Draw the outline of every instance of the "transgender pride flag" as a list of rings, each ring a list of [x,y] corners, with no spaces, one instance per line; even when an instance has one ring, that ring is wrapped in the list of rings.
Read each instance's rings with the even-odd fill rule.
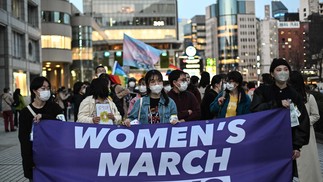
[[[154,64],[156,64],[160,59],[160,55],[163,51],[157,49],[141,41],[135,39],[124,34],[123,47],[123,65],[135,67],[143,69],[148,70],[154,69]]]

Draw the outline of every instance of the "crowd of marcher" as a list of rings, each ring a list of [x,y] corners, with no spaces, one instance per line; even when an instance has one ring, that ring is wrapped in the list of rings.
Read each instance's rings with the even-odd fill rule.
[[[282,58],[272,60],[269,72],[262,75],[261,84],[257,87],[255,82],[245,82],[240,72],[236,71],[231,71],[227,74],[214,75],[211,79],[209,72],[202,72],[200,78],[195,75],[191,76],[182,70],[174,70],[169,73],[167,81],[163,80],[163,74],[157,70],[149,70],[142,79],[129,78],[125,87],[117,83],[107,72],[103,66],[96,67],[96,78],[90,82],[75,82],[72,91],[62,87],[56,91],[55,96],[51,92],[51,83],[44,77],[37,77],[30,84],[31,102],[27,107],[18,88],[12,96],[9,89],[5,88],[1,98],[2,102],[1,112],[4,119],[6,132],[15,131],[19,123],[19,137],[25,177],[32,179],[32,170],[34,166],[32,154],[32,133],[33,123],[45,119],[71,120],[71,113],[73,113],[75,122],[122,125],[129,127],[136,124],[170,123],[174,125],[180,122],[207,120],[230,117],[277,108],[285,108],[291,111],[291,122],[295,124],[291,126],[293,150],[291,154],[294,163],[293,168],[293,174],[300,181],[322,181],[313,125],[320,119],[319,110],[315,98],[310,92],[310,88],[304,84],[304,80],[300,72],[292,70],[288,63]],[[108,106],[109,110],[98,113],[98,105]]]

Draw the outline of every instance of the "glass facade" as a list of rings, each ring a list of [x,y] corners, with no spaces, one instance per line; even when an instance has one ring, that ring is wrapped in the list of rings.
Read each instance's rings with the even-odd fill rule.
[[[73,26],[72,29],[72,47],[92,47],[92,27],[90,26]]]
[[[73,26],[72,29],[72,57],[73,63],[70,68],[72,73],[71,75],[72,80],[71,80],[73,84],[78,80],[83,81],[91,81],[86,79],[88,79],[92,78],[94,68],[93,67],[93,58],[92,31],[92,27],[90,26],[84,26],[78,25],[80,26]]]
[[[41,16],[42,14],[42,22],[58,23],[65,24],[69,25],[70,23],[70,19],[71,19],[69,14],[62,12],[46,11],[42,11]]]
[[[123,32],[137,39],[173,39],[177,39],[177,0],[83,0],[84,9],[84,13],[90,13],[98,24],[105,30],[105,34],[108,36],[110,40],[123,40]],[[93,34],[93,41],[101,40],[102,39],[95,31]]]
[[[237,70],[239,65],[239,61],[238,32],[238,19],[237,21],[238,14],[246,14],[246,1],[240,0],[218,0],[218,5],[217,3],[215,9],[215,13],[218,18],[218,34],[219,58],[218,63],[220,72],[225,72],[231,70]]]
[[[219,16],[230,15],[236,15],[238,12],[237,4],[237,0],[220,0],[218,1],[219,7]]]
[[[103,27],[138,26],[154,26],[158,27],[165,26],[175,26],[177,17],[176,12],[176,0],[162,0],[164,1],[156,0],[91,0],[84,0],[84,12],[95,12],[91,13],[99,25]]]
[[[238,27],[237,22],[238,4],[237,0],[220,0],[218,3],[219,8],[218,29],[218,33],[219,59],[219,63],[218,61],[220,71],[235,70],[237,69],[238,65],[236,58],[238,57]],[[241,2],[239,4],[241,7]]]

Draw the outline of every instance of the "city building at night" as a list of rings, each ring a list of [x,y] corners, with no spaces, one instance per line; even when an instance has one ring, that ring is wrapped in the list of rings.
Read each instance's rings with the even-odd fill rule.
[[[98,39],[93,39],[93,53],[98,56],[106,55],[105,59],[109,60],[106,66],[111,67],[116,59],[122,66],[122,48],[124,34],[144,42],[160,50],[164,50],[166,54],[161,57],[161,61],[154,66],[161,68],[168,68],[168,64],[171,63],[177,65],[175,56],[176,52],[181,51],[180,48],[181,43],[178,39],[177,2],[176,0],[153,0],[149,1],[143,0],[130,0],[126,1],[112,0],[83,0],[83,10],[85,15],[91,15],[102,29],[108,38],[108,43]],[[139,71],[135,69],[130,71],[130,76],[134,76],[132,73]],[[94,35],[97,31],[93,31]]]
[[[41,25],[41,30],[42,34],[41,39],[42,45],[42,66],[43,68],[42,75],[48,78],[50,81],[54,90],[62,86],[69,87],[70,73],[69,65],[72,63],[72,47],[71,49],[72,35],[71,19],[72,11],[72,5],[66,0],[41,0],[41,16],[42,20]]]
[[[288,61],[292,68],[292,70],[302,71],[302,70],[307,68],[306,64],[309,60],[310,59],[307,51],[308,49],[308,23],[304,22],[305,23],[301,23],[296,21],[291,22],[287,22],[283,21],[284,22],[278,22],[278,35],[279,53],[279,57],[285,58],[287,62]]]
[[[50,81],[54,90],[62,86],[71,88],[76,81],[91,81],[93,77],[95,65],[93,59],[92,39],[99,39],[104,42],[108,38],[102,32],[92,17],[82,15],[80,11],[72,4],[66,0],[42,0],[41,9],[42,10],[41,15],[42,19],[41,28],[42,34],[41,38],[42,42],[42,75],[47,77]],[[96,34],[93,34],[93,30],[95,30]]]
[[[208,40],[206,46],[208,51],[212,50],[210,44],[218,44],[217,53],[213,55],[208,52],[204,54],[219,57],[215,57],[217,66],[219,73],[227,73],[233,70],[239,70],[243,75],[245,81],[258,80],[257,69],[257,42],[256,27],[255,6],[255,2],[251,0],[239,1],[236,0],[232,1],[219,0],[215,6],[209,8],[206,21],[207,36],[213,37],[213,40]],[[217,22],[216,29],[217,33],[212,33],[211,30],[214,29],[214,22]],[[209,25],[208,23],[213,23],[213,25]]]
[[[25,96],[29,95],[29,82],[35,77],[40,75],[42,71],[41,60],[41,53],[40,42],[41,38],[40,1],[20,0],[3,0],[0,4],[0,71],[0,80],[1,90],[6,87],[13,91],[17,88],[21,88],[21,94]]]
[[[184,52],[180,60],[180,68],[192,75],[200,76],[200,71],[201,73],[204,69],[205,61],[205,48],[206,44],[205,15],[196,15],[191,18],[191,19],[189,23],[185,25],[184,30],[184,40],[183,44]],[[195,49],[196,49],[196,55],[188,56],[187,53],[186,49],[188,50]],[[189,60],[189,57],[196,57],[194,58],[190,58]],[[186,48],[190,47],[189,49]]]
[[[299,19],[301,22],[306,21],[308,20],[308,16],[312,15],[314,13],[318,13],[319,11],[319,0],[300,0],[299,15]]]
[[[270,17],[270,6],[266,4],[265,9],[265,14],[264,19],[259,22],[259,29],[258,33],[259,33],[258,45],[260,60],[260,73],[258,74],[269,73],[269,70],[272,60],[279,57],[278,50],[278,20],[275,19]]]
[[[78,81],[91,81],[95,73],[95,69],[98,65],[97,63],[104,60],[97,61],[99,58],[93,54],[93,44],[92,39],[99,39],[107,42],[107,37],[92,17],[88,16],[84,16],[83,14],[76,13],[71,17],[72,35],[72,63],[70,66],[71,79],[69,83],[73,84]],[[96,34],[93,33],[95,30]]]
[[[272,10],[272,17],[278,20],[279,20],[283,21],[284,19],[285,13],[289,12],[288,11],[288,10],[284,4],[279,0],[272,0],[271,4]]]
[[[323,2],[320,2],[319,5],[319,15],[323,15]]]
[[[215,12],[216,4],[209,5],[211,6],[206,7],[206,14],[205,18],[206,24],[205,22],[206,30],[206,38],[205,57],[205,71],[209,72],[212,75],[216,75],[219,71],[217,68],[217,60],[219,56],[218,51],[218,45],[216,39],[217,41],[217,20]]]
[[[108,61],[107,65],[110,69],[116,59],[122,66],[122,48],[124,34],[144,42],[160,50],[164,50],[166,54],[161,57],[161,61],[154,66],[161,68],[168,68],[168,63],[176,64],[175,53],[181,49],[179,49],[181,44],[178,38],[177,9],[177,0],[154,0],[150,1],[140,0],[123,1],[115,0],[83,0],[83,11],[85,15],[91,15],[102,29],[108,38],[108,44],[104,41],[96,39],[93,39],[93,53],[98,56],[106,55],[105,57]],[[136,68],[133,72],[137,72]],[[131,69],[129,73],[133,73]],[[94,30],[93,33],[97,33]]]

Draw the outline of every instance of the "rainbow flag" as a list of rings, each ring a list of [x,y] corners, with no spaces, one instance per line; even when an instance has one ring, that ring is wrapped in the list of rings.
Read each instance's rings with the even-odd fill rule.
[[[128,79],[127,77],[118,75],[109,75],[110,79],[112,83],[119,84],[125,87]]]
[[[176,66],[172,64],[169,64],[168,70],[166,72],[166,76],[170,74],[173,70],[182,70]]]
[[[171,65],[170,63],[168,68],[172,70],[182,70],[176,66],[172,64]]]
[[[112,70],[112,75],[111,73],[110,78],[111,82],[122,85],[122,86],[126,86],[128,78],[127,79],[127,75],[120,65],[119,65],[117,61],[115,61],[114,66]]]
[[[127,76],[127,75],[121,66],[117,61],[115,61],[114,66],[112,71],[112,75]]]
[[[163,51],[157,49],[143,42],[128,36],[128,35],[124,34],[123,45],[123,65],[125,65],[135,67],[142,69],[149,70],[154,69],[154,64],[156,64],[159,60],[160,62],[160,55]]]

